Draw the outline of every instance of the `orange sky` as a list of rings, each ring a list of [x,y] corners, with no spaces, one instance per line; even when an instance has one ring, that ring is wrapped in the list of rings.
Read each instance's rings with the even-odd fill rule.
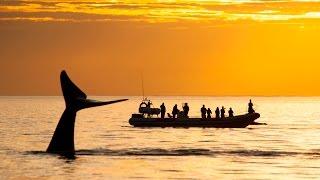
[[[261,95],[266,96],[279,95],[320,96],[320,52],[319,48],[320,38],[320,1],[314,0],[269,1],[257,0],[214,0],[210,1],[182,0],[149,0],[143,1],[129,0],[58,0],[1,0],[0,8],[0,95],[60,95],[59,74],[62,69],[66,69],[73,80],[90,95],[141,95],[141,71],[144,75],[145,91],[147,95]]]

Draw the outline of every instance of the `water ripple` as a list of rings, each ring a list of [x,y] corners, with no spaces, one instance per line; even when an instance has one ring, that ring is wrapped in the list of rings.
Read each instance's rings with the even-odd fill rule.
[[[282,151],[274,151],[252,150],[214,150],[197,148],[183,149],[169,149],[153,148],[155,149],[149,148],[141,148],[121,149],[117,150],[105,149],[100,148],[98,149],[89,149],[77,150],[76,153],[77,156],[231,156],[246,157],[250,156],[265,157],[289,156],[299,156],[297,155],[306,156],[320,156],[320,152],[314,152],[316,151],[308,152]],[[47,154],[46,152],[42,151],[27,151],[26,154],[31,154],[36,155]]]

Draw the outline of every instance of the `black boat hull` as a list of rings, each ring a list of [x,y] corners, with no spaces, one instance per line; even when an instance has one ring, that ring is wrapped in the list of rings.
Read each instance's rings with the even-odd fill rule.
[[[160,118],[134,118],[134,117],[129,120],[129,124],[135,127],[196,127],[217,128],[244,128],[251,124],[254,124],[254,121],[260,117],[260,113],[251,113],[253,114],[248,114],[231,117],[227,117],[222,119],[211,118],[213,119],[190,118],[179,119],[167,118],[162,119]]]

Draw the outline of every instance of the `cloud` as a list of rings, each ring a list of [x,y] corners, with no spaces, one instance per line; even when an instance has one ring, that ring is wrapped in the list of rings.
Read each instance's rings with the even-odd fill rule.
[[[197,22],[202,21],[210,23],[220,21],[232,22],[245,20],[259,22],[267,21],[310,20],[320,20],[320,10],[316,7],[320,7],[320,1],[314,0],[275,1],[271,0],[216,0],[210,1],[206,0],[192,1],[193,0],[177,1],[162,0],[158,1],[153,0],[147,1],[132,1],[122,0],[118,1],[84,0],[73,1],[69,0],[51,0],[43,1],[39,0],[35,1],[33,0],[13,1],[3,0],[0,7],[1,21],[8,21],[23,20],[38,21],[42,19],[46,21],[75,21],[79,22],[84,21],[135,21],[158,22],[169,22],[186,21]]]

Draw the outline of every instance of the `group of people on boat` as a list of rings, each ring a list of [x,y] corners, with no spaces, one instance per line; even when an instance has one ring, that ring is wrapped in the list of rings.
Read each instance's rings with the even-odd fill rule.
[[[173,118],[182,117],[190,117],[188,116],[189,112],[190,108],[189,109],[188,103],[185,103],[183,107],[182,106],[183,110],[181,112],[178,108],[178,106],[176,103],[175,106],[173,107],[172,114],[172,115],[168,113],[168,116]],[[166,108],[163,102],[161,106],[160,105],[160,110],[161,118],[165,118]]]
[[[201,115],[202,119],[211,119],[212,117],[211,118],[212,110],[210,108],[206,108],[205,105],[203,105],[200,111],[201,111]],[[220,118],[225,118],[225,109],[223,105],[221,109],[221,111],[218,106],[215,111],[215,118],[219,119]],[[231,107],[228,112],[229,113],[229,117],[233,117],[234,116],[234,112]]]
[[[189,111],[190,109],[188,103],[185,103],[182,108],[184,110],[180,111],[178,108],[178,106],[179,105],[175,104],[172,110],[172,115],[168,113],[168,117],[172,118],[176,118],[183,117],[188,118]],[[206,108],[204,104],[200,110],[202,119],[211,119],[212,117],[212,111],[210,108]],[[215,113],[215,118],[220,119],[220,118],[224,118],[226,117],[225,115],[226,111],[224,106],[222,106],[220,110],[219,107],[216,108]],[[160,107],[160,112],[162,120],[164,117],[165,119],[166,107],[164,103],[163,102]],[[251,100],[251,98],[248,104],[248,113],[254,113],[253,104]],[[234,112],[232,108],[230,107],[228,111],[228,117],[232,117],[234,116]]]

